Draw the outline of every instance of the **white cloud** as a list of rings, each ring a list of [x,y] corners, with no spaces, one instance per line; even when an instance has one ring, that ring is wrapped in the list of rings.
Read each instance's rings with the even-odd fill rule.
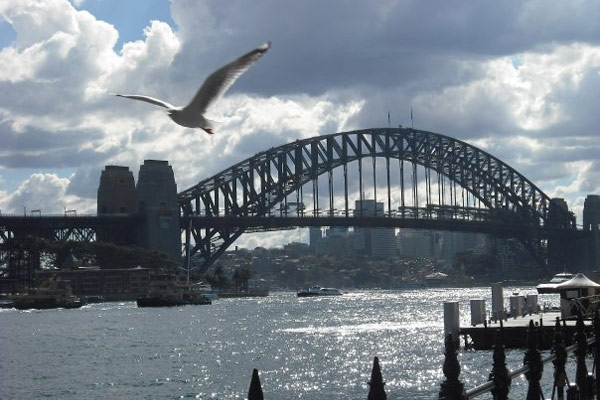
[[[558,2],[510,1],[475,7],[469,2],[439,6],[433,10],[425,3],[388,1],[375,6],[359,2],[342,8],[337,2],[308,1],[291,7],[268,0],[241,2],[173,0],[171,6],[176,29],[161,21],[149,21],[142,40],[125,43],[120,51],[115,49],[119,34],[112,25],[74,7],[86,7],[81,0],[24,0],[17,2],[0,2],[0,16],[10,23],[17,34],[15,42],[0,50],[0,131],[0,167],[39,168],[49,204],[55,197],[78,208],[94,210],[90,202],[98,183],[94,178],[105,164],[126,165],[135,171],[145,158],[169,159],[181,190],[257,152],[301,138],[354,129],[387,126],[386,114],[389,109],[397,123],[406,124],[411,106],[415,109],[415,127],[453,136],[477,145],[513,166],[545,190],[575,203],[588,191],[598,191],[595,161],[600,157],[598,102],[600,98],[600,27],[595,23],[600,6],[587,0],[567,5]],[[168,119],[163,109],[147,104],[110,96],[109,92],[147,94],[182,106],[188,102],[209,72],[267,39],[273,40],[273,48],[209,112],[209,118],[221,121],[215,136],[182,128]],[[78,170],[69,182],[49,178],[55,169],[67,166]],[[18,207],[16,194],[0,194],[3,207]],[[58,188],[71,185],[67,195],[56,197]],[[557,16],[569,16],[565,23],[555,24]],[[23,183],[23,191],[35,180],[33,176]]]
[[[416,106],[434,116],[438,124],[457,126],[471,135],[477,135],[493,133],[518,133],[525,131],[542,131],[562,122],[569,122],[569,116],[565,111],[565,103],[561,96],[564,91],[573,92],[586,89],[579,86],[584,76],[600,68],[600,46],[576,44],[571,45],[553,46],[541,52],[530,52],[517,55],[520,61],[516,66],[511,57],[502,57],[483,62],[477,60],[465,61],[466,64],[476,64],[481,71],[481,76],[477,79],[441,89],[419,93],[415,101]],[[476,130],[480,126],[485,126],[489,131],[483,132]]]
[[[42,213],[63,213],[65,209],[77,209],[79,213],[90,213],[95,212],[95,201],[81,199],[76,196],[66,194],[66,190],[69,184],[69,179],[65,178],[60,178],[54,174],[37,174],[32,175],[19,186],[17,190],[0,198],[0,208],[4,214],[29,212],[32,210],[41,210]]]

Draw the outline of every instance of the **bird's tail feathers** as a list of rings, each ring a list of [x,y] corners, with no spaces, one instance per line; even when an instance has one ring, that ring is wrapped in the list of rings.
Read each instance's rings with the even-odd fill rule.
[[[205,128],[212,130],[219,126],[221,124],[218,122],[213,120],[207,119],[205,119]]]

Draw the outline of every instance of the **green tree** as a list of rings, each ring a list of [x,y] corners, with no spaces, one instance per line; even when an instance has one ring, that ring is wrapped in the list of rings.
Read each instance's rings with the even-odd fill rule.
[[[225,275],[222,265],[217,265],[215,269],[212,274],[207,274],[205,278],[212,286],[220,290],[229,287],[229,281]]]
[[[240,290],[248,292],[248,282],[251,275],[250,269],[246,266],[242,266],[235,269],[232,278],[234,282],[236,292],[240,291]]]

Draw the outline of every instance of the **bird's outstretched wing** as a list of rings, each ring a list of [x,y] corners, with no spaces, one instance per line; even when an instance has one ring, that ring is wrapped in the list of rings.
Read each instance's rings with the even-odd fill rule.
[[[147,96],[141,95],[127,95],[111,93],[112,94],[119,97],[122,97],[146,102],[159,106],[169,109],[172,109],[177,108],[171,104],[155,98]]]
[[[185,111],[197,112],[203,114],[211,103],[224,93],[236,80],[270,48],[271,42],[267,42],[235,60],[223,66],[207,77],[197,93],[190,103],[184,107]]]

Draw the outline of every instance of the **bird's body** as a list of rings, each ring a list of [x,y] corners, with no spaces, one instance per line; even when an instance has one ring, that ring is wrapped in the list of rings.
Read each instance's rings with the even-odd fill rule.
[[[270,42],[267,42],[262,45],[220,68],[207,77],[202,85],[190,103],[184,107],[179,107],[158,99],[152,97],[140,95],[131,95],[115,94],[116,96],[143,101],[166,108],[169,116],[176,123],[182,126],[190,128],[200,128],[204,130],[209,134],[213,134],[214,123],[204,117],[204,113],[214,100],[220,96],[252,65],[270,48]]]

